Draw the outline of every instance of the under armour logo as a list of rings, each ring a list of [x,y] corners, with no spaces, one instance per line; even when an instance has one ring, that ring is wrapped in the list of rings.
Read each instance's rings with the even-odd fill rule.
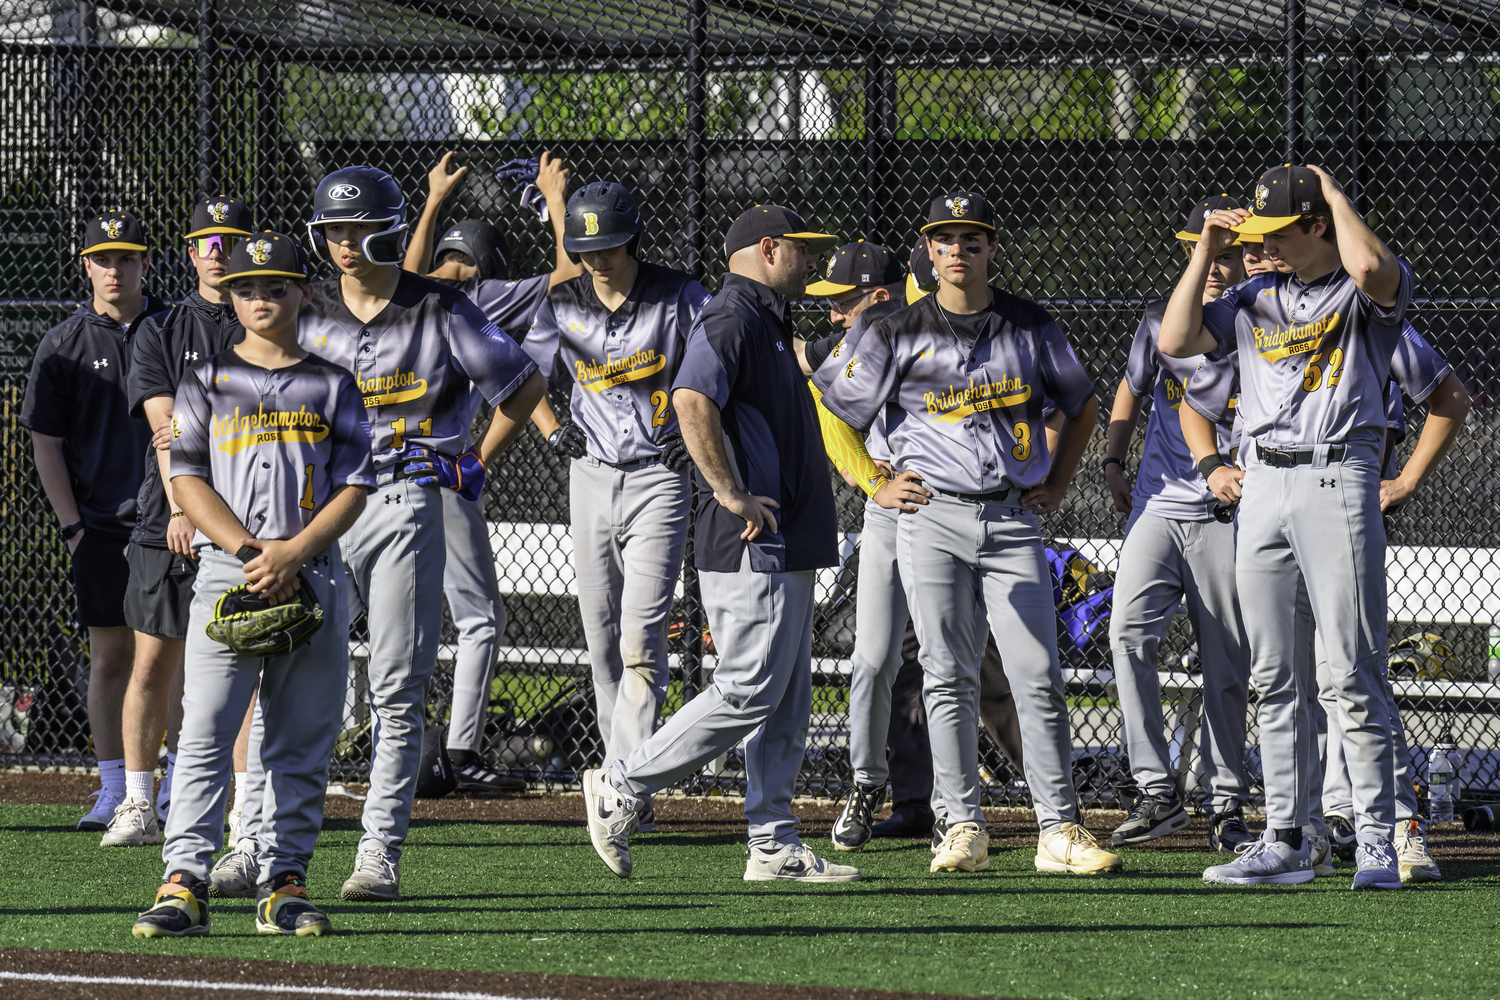
[[[778,340],[776,344],[778,351],[784,352],[785,348],[783,343]]]
[[[384,496],[384,503],[388,505],[393,503],[400,504],[403,498],[400,494],[389,494]]]
[[[1320,478],[1319,483],[1320,487],[1329,488],[1336,486],[1336,479],[1328,479]]]
[[[189,361],[198,361],[200,356],[198,352],[190,350],[184,352],[184,360]]]
[[[108,359],[100,359],[92,361],[92,367],[96,370],[109,367],[109,363]]]
[[[310,560],[310,564],[316,567],[327,567],[329,564],[329,557],[325,554],[315,556]]]

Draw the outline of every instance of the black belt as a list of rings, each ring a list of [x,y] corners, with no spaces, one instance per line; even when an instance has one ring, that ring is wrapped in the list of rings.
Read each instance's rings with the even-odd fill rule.
[[[1256,455],[1262,463],[1272,467],[1287,468],[1313,464],[1316,454],[1316,448],[1277,449],[1256,444]],[[1337,462],[1343,459],[1347,448],[1343,445],[1329,445],[1327,449],[1327,462]]]
[[[969,494],[943,490],[937,491],[944,496],[968,502],[982,503],[989,502],[1003,502],[1018,503],[1023,490],[1012,489],[979,494]]]

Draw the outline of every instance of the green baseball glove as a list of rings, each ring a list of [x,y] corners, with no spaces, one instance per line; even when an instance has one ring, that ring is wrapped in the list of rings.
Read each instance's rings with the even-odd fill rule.
[[[216,603],[213,620],[206,625],[206,635],[242,655],[261,656],[285,655],[307,642],[323,625],[324,615],[306,578],[299,574],[300,588],[286,604],[272,605],[259,595],[252,593],[243,585],[229,589]]]

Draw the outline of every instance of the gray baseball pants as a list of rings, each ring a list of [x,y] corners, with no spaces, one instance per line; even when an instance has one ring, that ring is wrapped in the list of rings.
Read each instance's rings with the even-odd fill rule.
[[[883,787],[889,778],[887,745],[892,709],[892,690],[903,660],[903,641],[909,617],[906,595],[897,565],[897,513],[867,499],[860,542],[855,615],[855,640],[851,663],[849,703],[849,751],[855,781],[862,785]]]
[[[1235,584],[1235,526],[1214,521],[1180,521],[1137,511],[1128,523],[1115,579],[1109,638],[1124,729],[1125,745],[1134,778],[1144,793],[1165,796],[1178,794],[1171,774],[1158,671],[1158,648],[1180,601],[1185,604],[1198,643],[1202,674],[1202,754],[1204,777],[1212,791],[1212,810],[1220,814],[1243,804],[1250,787],[1243,761],[1247,727],[1250,660]]]
[[[1019,506],[1019,489],[1003,502],[967,502],[938,493],[916,513],[905,513],[898,519],[898,562],[919,641],[934,772],[934,810],[952,822],[973,822],[985,827],[980,801],[977,717],[980,665],[985,639],[985,619],[1001,643],[1020,725],[1025,773],[1043,833],[1080,818],[1071,769],[1071,736],[1057,646],[1052,580],[1042,545],[1039,517]]]
[[[466,500],[453,490],[441,490],[446,551],[443,588],[458,635],[450,716],[445,745],[449,748],[481,752],[492,677],[506,623],[506,612],[499,590],[488,525],[478,502]]]
[[[1386,650],[1385,534],[1379,506],[1378,444],[1350,443],[1340,461],[1329,461],[1327,445],[1316,446],[1313,463],[1284,469],[1263,464],[1253,442],[1243,449],[1247,467],[1239,513],[1237,584],[1252,655],[1252,679],[1260,696],[1258,711],[1268,827],[1297,829],[1308,823],[1310,759],[1317,751],[1308,700],[1316,695],[1316,678],[1295,613],[1298,587],[1303,581],[1329,666],[1330,682],[1338,702],[1328,731],[1340,731],[1353,793],[1356,830],[1361,844],[1389,842],[1394,830],[1394,757],[1385,684]]]
[[[667,629],[674,589],[681,569],[691,503],[687,478],[652,459],[616,467],[589,456],[573,460],[569,477],[573,551],[579,603],[591,664],[598,720],[606,761],[627,758],[653,734],[668,684]]]
[[[258,756],[265,773],[259,796],[259,824],[254,843],[263,882],[287,871],[305,875],[321,827],[330,756],[341,725],[343,692],[346,683],[348,622],[344,592],[344,571],[337,548],[332,546],[309,562],[303,571],[326,615],[323,627],[304,645],[289,655],[262,658],[237,654],[204,633],[219,598],[227,591],[246,582],[239,559],[215,549],[203,549],[191,608],[185,656],[184,717],[162,854],[167,874],[181,871],[206,880],[224,836],[223,826],[232,770],[232,748],[258,680],[260,711],[265,725]]]
[[[625,758],[611,761],[610,781],[637,811],[654,795],[750,737],[745,750],[748,784],[744,809],[751,847],[799,843],[791,804],[803,758],[811,706],[811,650],[815,572],[762,573],[750,570],[748,547],[737,572],[700,572],[700,590],[719,657],[710,686],[668,719],[657,732]]]
[[[369,626],[368,693],[374,723],[369,787],[362,817],[364,831],[359,850],[381,850],[389,857],[398,858],[408,829],[420,760],[427,682],[434,671],[442,621],[442,590],[445,566],[444,507],[439,487],[418,487],[407,481],[393,482],[388,470],[378,475],[379,489],[369,497],[362,515],[340,541],[351,584],[351,614],[364,607]]]
[[[1352,787],[1345,759],[1343,744],[1335,725],[1328,725],[1325,743],[1322,748],[1321,812],[1351,817],[1354,812]],[[1384,686],[1389,699],[1388,707],[1394,762],[1395,821],[1398,825],[1418,817],[1418,805],[1412,779],[1409,747],[1388,677]],[[1327,658],[1319,641],[1317,657],[1318,702],[1329,720],[1337,720],[1337,702]]]

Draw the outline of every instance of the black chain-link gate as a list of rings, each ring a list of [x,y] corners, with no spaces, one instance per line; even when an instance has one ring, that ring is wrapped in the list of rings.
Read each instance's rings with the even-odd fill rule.
[[[790,203],[822,230],[907,248],[930,197],[960,187],[984,192],[1002,219],[996,282],[1044,302],[1060,320],[1108,403],[1143,301],[1169,292],[1182,260],[1171,238],[1189,201],[1204,191],[1246,193],[1264,167],[1285,159],[1322,164],[1338,176],[1377,230],[1420,276],[1411,318],[1475,394],[1469,422],[1441,470],[1389,522],[1391,640],[1432,631],[1454,654],[1433,671],[1394,682],[1423,781],[1426,751],[1446,733],[1459,745],[1466,796],[1500,798],[1500,664],[1487,671],[1490,624],[1500,619],[1497,475],[1500,316],[1491,263],[1500,232],[1500,11],[1490,0],[1179,2],[1175,0],[959,0],[639,0],[619,7],[552,0],[343,0],[84,3],[0,0],[0,408],[0,765],[56,767],[91,763],[82,692],[86,652],[75,625],[65,557],[16,418],[37,340],[88,291],[73,256],[83,217],[115,206],[137,212],[153,240],[151,292],[172,299],[190,290],[193,273],[176,240],[194,196],[224,192],[249,199],[259,224],[300,235],[316,181],[333,168],[364,161],[390,171],[419,208],[429,168],[450,148],[473,169],[443,219],[483,215],[506,231],[517,275],[547,270],[552,238],[493,175],[497,164],[552,148],[580,180],[617,179],[632,188],[647,220],[644,256],[720,281],[719,234],[741,209],[760,202]],[[495,765],[557,788],[599,756],[586,658],[566,548],[566,470],[530,430],[494,469],[485,502],[509,616],[486,742]],[[836,794],[848,780],[846,705],[851,632],[830,571],[820,575],[814,715],[803,789]],[[1082,650],[1063,644],[1081,786],[1092,801],[1114,801],[1121,732],[1103,630]],[[1049,535],[1107,569],[1115,564],[1123,524],[1097,471],[1104,435],[1097,435]],[[1195,669],[1181,618],[1163,646],[1164,692],[1185,766],[1193,756]],[[689,571],[677,606],[669,712],[704,682],[702,620]],[[359,625],[338,770],[356,778],[368,755],[367,715],[360,706]],[[985,749],[993,801],[1026,800],[997,751]],[[860,527],[861,497],[838,485],[846,553]],[[433,716],[441,718],[452,678],[451,625],[433,692]],[[743,774],[733,756],[692,785],[732,788]],[[820,302],[804,302],[798,320],[809,335],[828,327]],[[1399,457],[1409,456],[1423,422],[1419,407]]]

